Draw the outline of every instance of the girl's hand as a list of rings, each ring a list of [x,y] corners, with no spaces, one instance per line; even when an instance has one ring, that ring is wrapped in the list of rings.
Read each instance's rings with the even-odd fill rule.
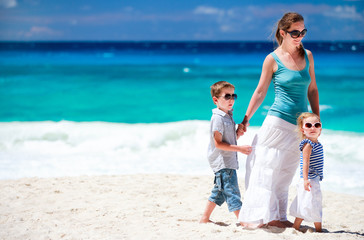
[[[310,191],[311,187],[310,181],[308,180],[304,180],[304,188],[306,191]]]
[[[244,145],[242,146],[237,146],[239,147],[239,151],[244,154],[249,155],[252,151],[252,147],[248,145]]]

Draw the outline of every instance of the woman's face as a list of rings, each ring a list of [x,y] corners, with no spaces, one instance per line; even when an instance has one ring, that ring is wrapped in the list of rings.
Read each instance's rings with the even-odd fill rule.
[[[302,32],[305,28],[304,22],[302,21],[298,22],[296,22],[292,24],[291,25],[286,31],[282,30],[280,31],[284,42],[297,47],[300,46],[301,42],[303,38],[302,34],[298,37],[297,38],[293,38],[289,33],[289,32],[296,31]]]

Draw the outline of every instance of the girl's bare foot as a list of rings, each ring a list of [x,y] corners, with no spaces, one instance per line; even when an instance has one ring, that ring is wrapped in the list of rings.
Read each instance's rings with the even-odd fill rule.
[[[322,226],[321,222],[316,222],[314,223],[316,232],[322,232]]]

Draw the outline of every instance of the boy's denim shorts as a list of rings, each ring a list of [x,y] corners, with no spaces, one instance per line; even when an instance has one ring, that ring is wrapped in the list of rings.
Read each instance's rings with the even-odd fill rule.
[[[208,200],[215,203],[220,206],[226,201],[230,212],[234,212],[235,211],[240,210],[242,205],[240,192],[238,184],[238,180],[236,170],[232,169],[223,169],[215,173],[214,187],[212,190],[211,195]]]

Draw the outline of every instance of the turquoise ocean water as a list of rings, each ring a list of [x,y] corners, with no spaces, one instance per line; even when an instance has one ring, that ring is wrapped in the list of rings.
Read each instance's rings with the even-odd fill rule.
[[[55,42],[37,42],[33,43],[3,42],[0,46],[0,161],[1,167],[0,178],[39,176],[149,172],[202,173],[210,173],[204,156],[208,132],[204,132],[214,107],[208,89],[216,81],[225,80],[235,84],[238,97],[234,109],[235,122],[241,121],[260,76],[262,61],[273,49],[273,44],[268,42]],[[364,141],[364,72],[364,42],[306,42],[305,47],[314,53],[316,76],[319,89],[321,114],[324,129],[322,138],[326,141],[325,157],[335,163],[327,164],[327,169],[336,174],[342,172],[345,183],[341,191],[364,195],[364,184],[358,184],[364,164],[362,145]],[[272,83],[267,97],[251,121],[253,134],[261,124],[274,98],[274,91]],[[125,155],[143,166],[117,165],[125,161]],[[107,141],[109,146],[113,146],[111,139],[118,143],[111,149],[98,147]],[[190,172],[183,168],[182,164],[187,159],[191,160]],[[143,165],[150,154],[159,161]],[[335,189],[336,180],[332,178],[327,185],[329,189]],[[65,158],[74,160],[69,165],[58,166]],[[113,154],[106,165],[101,162],[108,154]],[[166,166],[172,155],[176,155],[172,165]],[[185,155],[184,150],[194,154],[190,157]],[[91,155],[90,148],[98,150]],[[176,149],[182,150],[177,155]],[[127,139],[123,144],[121,138]],[[103,166],[110,165],[112,169]]]

